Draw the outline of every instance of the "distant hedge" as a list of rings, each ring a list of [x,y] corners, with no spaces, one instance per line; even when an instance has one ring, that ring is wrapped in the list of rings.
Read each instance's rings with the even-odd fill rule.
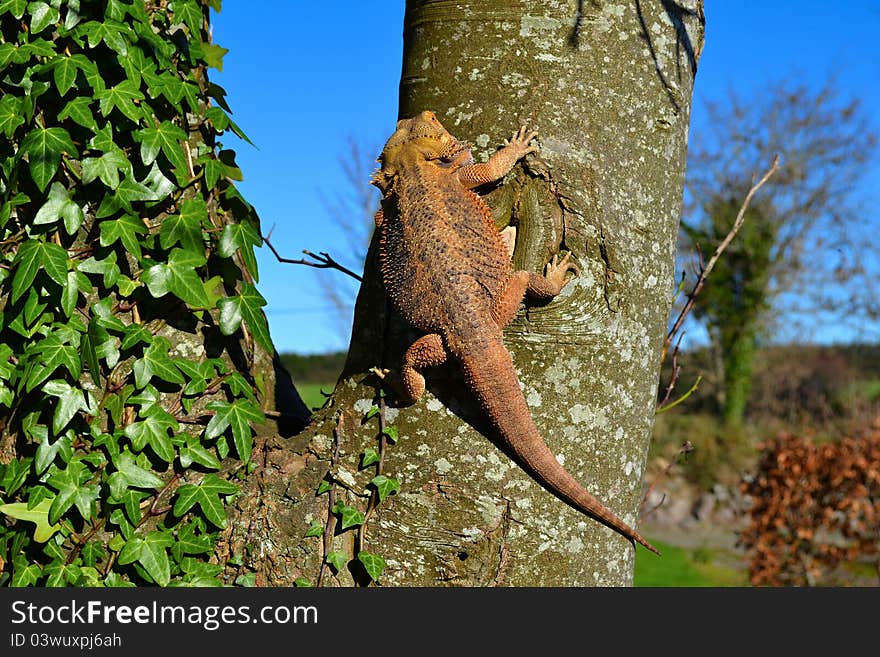
[[[285,368],[291,375],[295,383],[335,383],[339,376],[345,361],[346,355],[345,351],[327,354],[305,355],[290,353],[281,354],[280,358]]]

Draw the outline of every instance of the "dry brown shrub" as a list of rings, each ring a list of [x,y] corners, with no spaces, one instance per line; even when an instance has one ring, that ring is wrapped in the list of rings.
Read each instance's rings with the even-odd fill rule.
[[[747,551],[752,585],[791,586],[846,583],[844,564],[872,564],[880,576],[880,417],[866,436],[817,445],[810,440],[783,433],[770,442],[762,444],[756,476],[742,483],[742,491],[751,498],[750,523],[740,534],[740,539]]]

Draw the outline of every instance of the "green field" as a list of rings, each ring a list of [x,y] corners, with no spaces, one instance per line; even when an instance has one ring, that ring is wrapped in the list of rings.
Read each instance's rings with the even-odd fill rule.
[[[673,546],[664,542],[651,541],[662,553],[662,558],[643,550],[639,550],[636,557],[634,580],[635,587],[719,587],[748,586],[747,573],[717,564],[717,554],[712,550],[706,548],[688,549]]]
[[[306,405],[310,410],[314,410],[323,406],[326,398],[321,392],[321,390],[328,393],[332,392],[334,387],[334,383],[298,383],[296,387]]]

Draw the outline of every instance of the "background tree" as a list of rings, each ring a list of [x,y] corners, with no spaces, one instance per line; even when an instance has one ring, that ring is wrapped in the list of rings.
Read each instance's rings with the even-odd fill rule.
[[[575,252],[583,272],[552,305],[522,313],[504,337],[517,363],[535,421],[553,450],[565,458],[565,466],[627,520],[634,523],[641,495],[640,482],[653,420],[659,360],[669,304],[693,76],[702,43],[702,3],[638,3],[626,7],[563,3],[467,2],[451,11],[446,3],[408,2],[399,116],[431,108],[457,137],[472,140],[478,158],[485,158],[523,122],[540,129],[540,157],[529,158],[490,198],[499,224],[516,226],[516,266],[538,272],[560,246]],[[282,584],[297,580],[333,584],[377,578],[386,585],[491,584],[523,585],[625,584],[631,581],[633,552],[625,540],[564,506],[540,488],[485,437],[485,420],[464,391],[460,374],[452,366],[433,372],[429,397],[412,408],[398,409],[384,402],[370,367],[396,365],[407,329],[388,312],[372,246],[366,260],[347,366],[334,394],[306,431],[287,441],[271,441],[259,447],[260,468],[249,478],[218,558],[239,554],[260,583]]]
[[[855,237],[864,225],[859,199],[854,191],[876,146],[876,137],[857,99],[841,99],[831,78],[817,90],[788,79],[773,85],[759,98],[744,98],[732,92],[725,102],[710,103],[705,128],[692,137],[688,165],[689,211],[683,225],[683,252],[690,258],[695,250],[710,254],[730,229],[741,200],[755,172],[780,154],[780,169],[760,192],[737,239],[732,243],[697,302],[696,313],[706,324],[722,384],[718,400],[726,422],[738,425],[745,411],[756,344],[775,327],[778,335],[792,337],[800,320],[807,318],[814,328],[832,318],[837,322],[863,318],[872,305],[869,260]]]

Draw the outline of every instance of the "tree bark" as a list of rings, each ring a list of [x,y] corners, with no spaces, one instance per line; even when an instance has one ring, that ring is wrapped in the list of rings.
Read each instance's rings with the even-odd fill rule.
[[[487,196],[500,227],[512,225],[516,232],[515,267],[538,272],[560,248],[574,253],[582,271],[549,306],[525,308],[505,333],[532,416],[549,446],[572,474],[630,525],[637,524],[642,478],[653,422],[660,356],[670,304],[693,79],[703,40],[702,1],[613,3],[477,1],[450,3],[424,0],[407,2],[399,117],[431,108],[454,136],[472,142],[478,161],[486,158],[523,123],[539,130],[539,150]],[[394,367],[413,335],[388,309],[379,275],[375,240],[368,253],[347,365],[333,395],[305,432],[287,440],[272,437],[259,445],[263,467],[248,480],[219,557],[242,553],[262,584],[290,584],[299,576],[328,586],[367,582],[356,558],[340,571],[321,565],[327,548],[353,558],[362,550],[383,556],[387,565],[378,582],[384,585],[629,585],[635,556],[627,540],[576,512],[538,486],[498,448],[454,363],[428,372],[428,394],[413,407],[384,406],[372,367]],[[374,507],[369,485],[378,466],[359,467],[368,447],[382,452],[381,473],[399,479],[402,490]],[[332,500],[367,511],[366,526],[342,530],[340,513],[327,520]],[[303,536],[315,519],[331,540]],[[396,430],[397,442],[380,440],[380,421]],[[332,492],[315,495],[323,479],[332,482]],[[364,418],[376,403],[384,407],[381,417]]]

